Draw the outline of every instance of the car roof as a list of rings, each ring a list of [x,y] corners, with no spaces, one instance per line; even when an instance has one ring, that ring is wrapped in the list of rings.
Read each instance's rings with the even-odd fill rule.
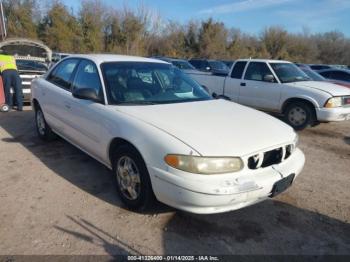
[[[266,59],[238,59],[234,62],[244,61],[255,62],[261,62],[276,63],[289,63],[293,64],[289,61],[282,60]]]
[[[162,60],[149,58],[134,56],[121,55],[109,54],[73,54],[75,55],[71,55],[64,59],[76,58],[80,58],[87,59],[94,61],[97,64],[101,64],[105,62],[146,62],[161,63],[168,64],[168,63]]]

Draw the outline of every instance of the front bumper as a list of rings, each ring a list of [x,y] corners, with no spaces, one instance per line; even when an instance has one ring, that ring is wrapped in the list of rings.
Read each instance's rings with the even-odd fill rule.
[[[253,170],[245,169],[237,173],[218,175],[195,175],[187,173],[188,177],[179,176],[173,173],[180,171],[172,169],[166,171],[156,168],[148,167],[152,182],[153,190],[158,200],[170,206],[193,213],[204,214],[217,213],[230,211],[242,208],[257,203],[266,199],[270,196],[273,185],[279,180],[292,174],[299,175],[305,163],[305,158],[303,153],[297,148],[294,153],[286,160],[280,164],[257,170]]]
[[[323,122],[328,122],[339,121],[350,120],[350,107],[341,107],[337,108],[317,108],[316,111],[317,116],[317,120]]]
[[[22,87],[22,97],[24,102],[31,102],[31,88]],[[11,94],[15,93],[14,92],[11,88]]]

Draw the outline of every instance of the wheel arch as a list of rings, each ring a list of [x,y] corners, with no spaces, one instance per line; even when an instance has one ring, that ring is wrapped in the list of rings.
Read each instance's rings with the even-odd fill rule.
[[[130,146],[136,150],[141,157],[144,162],[145,162],[145,160],[139,149],[132,143],[129,141],[123,138],[119,137],[114,137],[109,144],[108,151],[107,150],[108,157],[110,164],[111,167],[113,167],[113,155],[116,149],[121,146],[123,145],[127,145]]]
[[[310,105],[313,110],[316,116],[316,108],[318,108],[318,107],[317,103],[311,99],[299,97],[293,97],[288,99],[283,103],[281,112],[284,113],[288,106],[293,103],[298,102],[304,103]]]
[[[37,99],[34,98],[32,101],[32,106],[34,110],[38,110],[36,109],[40,108],[40,105]]]

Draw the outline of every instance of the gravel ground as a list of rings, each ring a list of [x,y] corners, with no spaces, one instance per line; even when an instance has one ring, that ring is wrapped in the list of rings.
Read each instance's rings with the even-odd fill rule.
[[[104,166],[61,139],[47,144],[37,138],[34,127],[33,113],[28,106],[24,112],[11,112],[0,116],[0,255],[41,254],[184,254],[350,254],[350,122],[323,124],[300,132],[300,146],[306,156],[306,166],[292,187],[285,193],[275,198],[250,207],[233,212],[213,215],[195,215],[182,212],[160,205],[147,214],[137,214],[124,209],[114,190],[112,174]]]

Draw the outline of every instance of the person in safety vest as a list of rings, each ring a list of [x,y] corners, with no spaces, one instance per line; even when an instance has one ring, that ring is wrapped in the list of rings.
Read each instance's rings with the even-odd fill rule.
[[[17,70],[16,62],[14,57],[13,56],[2,53],[0,53],[0,71],[2,76],[4,88],[5,97],[6,105],[7,103],[11,109],[13,106],[13,100],[11,92],[11,87],[12,87],[14,91],[17,108],[18,112],[23,110],[23,99],[21,79]]]

